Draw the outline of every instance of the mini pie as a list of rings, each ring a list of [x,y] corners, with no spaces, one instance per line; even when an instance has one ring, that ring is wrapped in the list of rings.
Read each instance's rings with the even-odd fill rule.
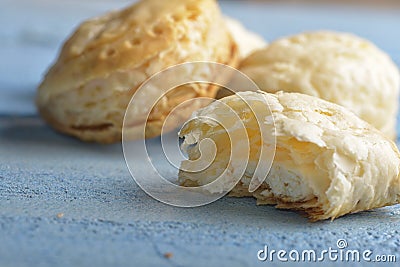
[[[262,48],[266,47],[267,43],[264,38],[257,34],[248,30],[237,20],[227,16],[224,17],[225,22],[232,36],[238,47],[239,53],[239,58],[240,60],[245,58],[254,51]]]
[[[170,0],[166,1],[152,0],[143,0],[123,10],[109,13],[87,21],[80,25],[64,45],[56,62],[50,69],[39,87],[36,100],[39,111],[45,120],[58,130],[75,136],[83,140],[110,143],[120,141],[124,114],[131,97],[142,83],[152,75],[166,68],[180,63],[194,61],[209,61],[227,64],[235,67],[237,63],[237,47],[226,27],[215,0]],[[180,87],[162,98],[150,115],[147,125],[146,138],[159,135],[164,118],[178,102],[202,96],[214,97],[218,89],[216,86],[195,84]],[[146,122],[146,117],[138,113],[131,122],[131,140],[140,137],[134,130]],[[154,88],[161,94],[169,88]],[[140,103],[135,109],[141,111]],[[188,118],[193,110],[187,112]]]
[[[279,92],[275,94],[261,92],[243,92],[221,99],[196,112],[180,132],[180,136],[184,138],[183,147],[191,161],[199,158],[199,143],[209,137],[217,146],[217,155],[209,167],[199,172],[187,171],[188,160],[181,162],[186,171],[180,171],[179,180],[182,185],[189,186],[204,185],[214,180],[216,193],[226,189],[227,183],[221,184],[215,179],[225,169],[235,174],[235,166],[240,161],[247,161],[247,167],[240,181],[230,193],[234,196],[254,196],[259,204],[267,204],[274,205],[278,208],[299,210],[304,211],[312,221],[327,219],[333,219],[346,214],[400,203],[400,181],[399,176],[400,154],[395,144],[380,132],[343,107],[312,96],[296,93]],[[245,125],[250,142],[250,158],[238,155],[229,162],[229,136],[234,136],[237,130],[238,121],[227,115],[224,103],[240,115],[241,120]],[[276,138],[276,150],[271,169],[263,183],[251,194],[248,189],[250,182],[259,159],[260,148],[273,152],[275,145]],[[217,122],[225,122],[227,129],[223,130]],[[262,141],[259,134],[261,130],[268,134],[263,136]],[[258,118],[262,118],[258,127],[255,114]],[[260,160],[261,166],[270,164]],[[265,108],[268,102],[271,111]]]
[[[395,131],[400,81],[399,71],[388,55],[366,40],[350,34],[324,31],[300,34],[280,39],[271,43],[264,49],[256,51],[241,63],[240,70],[249,76],[264,91],[272,93],[282,90],[288,92],[297,92],[319,97],[326,100],[342,105],[381,131],[390,138],[394,139],[396,135]]]

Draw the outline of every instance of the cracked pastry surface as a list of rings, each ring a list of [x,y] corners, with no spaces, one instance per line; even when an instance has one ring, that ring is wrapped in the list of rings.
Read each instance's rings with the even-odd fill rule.
[[[124,113],[130,99],[140,85],[152,75],[170,66],[189,61],[211,61],[236,66],[237,56],[237,49],[226,27],[216,2],[212,0],[171,0],[167,1],[143,0],[122,10],[108,13],[102,16],[88,20],[81,24],[65,43],[55,63],[49,70],[38,89],[36,101],[40,113],[53,127],[62,132],[70,134],[83,140],[107,143],[120,141]],[[180,87],[163,98],[150,115],[147,127],[147,137],[158,136],[164,118],[177,103],[199,96],[214,97],[217,90],[216,86],[194,84]],[[138,113],[132,124],[132,140],[141,135],[135,134],[135,128],[147,121],[143,114]],[[154,88],[162,92],[170,88]],[[187,117],[192,113],[189,109]],[[203,70],[205,74],[209,70]],[[141,107],[135,109],[140,111]]]
[[[271,43],[264,49],[256,51],[241,63],[240,70],[249,76],[264,91],[272,93],[282,90],[288,92],[297,92],[312,95],[342,105],[381,131],[387,136],[393,139],[396,137],[396,119],[400,82],[400,78],[398,69],[387,54],[368,41],[350,34],[325,31],[318,31],[299,34],[277,40]]]
[[[195,113],[181,131],[180,136],[184,138],[183,147],[192,161],[200,157],[199,144],[203,139],[212,139],[218,149],[215,159],[209,167],[199,172],[180,171],[179,176],[180,183],[187,186],[203,185],[215,180],[215,193],[229,188],[227,183],[218,183],[217,177],[227,168],[233,175],[235,163],[242,161],[248,161],[246,170],[240,181],[230,193],[234,196],[254,196],[259,204],[271,204],[279,208],[301,210],[313,221],[336,218],[346,214],[400,203],[400,154],[395,144],[376,129],[343,107],[306,94],[279,92],[275,94],[260,92],[241,92],[215,102]],[[237,119],[227,115],[223,103],[233,109],[240,117],[246,128],[250,143],[250,155],[248,159],[238,154],[229,163],[230,147],[229,135],[234,135],[237,130]],[[275,156],[269,173],[259,188],[251,194],[248,189],[255,167],[259,161],[260,149],[272,153],[276,139]],[[226,131],[215,121],[224,122],[227,126]],[[183,161],[181,166],[187,170],[188,161]],[[265,133],[271,133],[260,137],[260,128]],[[261,119],[259,127],[254,114]],[[261,160],[260,166],[269,164]],[[266,108],[268,102],[271,112]],[[249,106],[253,109],[254,113],[250,111]]]

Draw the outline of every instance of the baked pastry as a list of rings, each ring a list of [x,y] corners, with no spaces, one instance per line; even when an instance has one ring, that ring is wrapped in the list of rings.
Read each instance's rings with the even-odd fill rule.
[[[264,91],[272,93],[279,91],[296,92],[312,95],[342,105],[381,131],[390,138],[394,139],[396,135],[396,119],[400,82],[399,71],[388,55],[366,40],[350,34],[325,31],[319,31],[300,34],[280,39],[269,44],[266,48],[253,53],[241,63],[240,70],[249,76]]]
[[[227,16],[224,16],[224,19],[229,31],[231,34],[238,47],[239,53],[239,59],[243,59],[245,58],[254,51],[266,47],[267,43],[262,36],[248,30],[242,23],[237,20]]]
[[[122,123],[126,108],[132,96],[141,84],[152,75],[166,68],[180,63],[192,61],[209,61],[223,63],[235,67],[237,63],[237,48],[226,27],[215,0],[171,0],[167,1],[151,0],[143,0],[123,10],[109,13],[87,21],[80,25],[64,45],[56,62],[50,69],[39,87],[36,100],[39,111],[43,118],[59,131],[73,135],[83,140],[110,143],[121,140]],[[180,87],[162,98],[154,108],[148,119],[146,137],[158,136],[163,120],[173,107],[185,100],[201,96],[215,97],[217,86],[194,84]],[[136,103],[137,116],[131,114],[135,120],[130,122],[132,129],[146,123],[146,114],[142,114],[140,103]],[[161,95],[170,88],[155,88],[154,90]],[[132,130],[131,139],[138,138],[142,135]],[[189,110],[186,116],[190,116],[192,110]]]
[[[233,175],[240,162],[247,162],[246,169],[238,184],[232,189],[231,196],[254,196],[259,204],[267,204],[274,205],[278,208],[301,210],[313,221],[336,218],[346,214],[400,203],[400,180],[399,176],[400,154],[395,144],[380,132],[343,107],[312,96],[296,93],[279,92],[275,94],[261,92],[242,92],[219,100],[196,112],[179,133],[184,140],[182,147],[189,156],[189,160],[182,161],[179,182],[186,186],[196,186],[214,182],[214,194],[228,189],[230,185],[229,180],[220,181],[216,178],[225,170],[232,181],[238,178]],[[200,157],[199,144],[205,139],[212,139],[217,148],[216,156],[211,164],[197,163],[208,167],[201,171],[191,172],[189,168],[191,160],[195,160]],[[230,147],[240,145],[241,141],[229,145],[229,136],[235,136],[239,129],[238,120],[244,123],[250,142],[250,156],[246,158],[246,153],[234,155],[229,162]],[[253,177],[257,163],[262,167],[272,165],[268,175],[261,177]],[[260,150],[272,155],[276,144],[276,148],[273,162],[259,160]],[[248,188],[253,178],[262,183],[256,191],[250,193]],[[240,119],[226,115],[228,106],[239,115]],[[221,123],[225,124],[226,130],[221,127]],[[260,132],[267,133],[261,137]]]

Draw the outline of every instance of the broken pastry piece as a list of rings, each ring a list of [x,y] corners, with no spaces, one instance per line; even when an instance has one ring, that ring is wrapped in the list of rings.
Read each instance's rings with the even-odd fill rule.
[[[179,180],[183,185],[190,186],[204,185],[214,180],[217,191],[226,189],[215,180],[225,168],[234,174],[234,168],[238,161],[247,161],[247,168],[240,181],[231,192],[234,197],[254,196],[259,204],[275,205],[279,208],[304,211],[311,221],[337,218],[342,215],[400,203],[400,181],[399,177],[400,155],[396,145],[377,130],[345,108],[318,98],[303,94],[279,92],[275,94],[260,92],[243,92],[216,101],[195,113],[181,131],[180,136],[184,138],[183,147],[190,159],[182,162],[182,167],[187,166],[189,161],[200,157],[199,146],[202,140],[211,139],[217,147],[216,157],[209,167],[198,172],[180,171]],[[250,149],[249,159],[237,154],[229,162],[230,147],[237,144],[229,144],[229,135],[235,135],[238,125],[237,120],[224,111],[226,105],[236,112],[245,126],[249,137]],[[270,171],[258,189],[251,193],[248,188],[257,164],[269,166],[269,162],[259,161],[260,149],[272,154],[276,143],[275,155]],[[216,121],[223,122],[227,127],[225,131]],[[260,136],[260,132],[267,133]]]
[[[308,32],[279,39],[271,43],[265,48],[255,52],[241,62],[240,70],[250,77],[258,85],[261,90],[272,93],[282,90],[288,92],[296,92],[315,96],[343,106],[354,113],[362,119],[374,126],[390,138],[395,139],[396,135],[396,118],[398,107],[398,100],[400,85],[400,77],[398,69],[388,55],[373,44],[366,40],[351,34],[326,31],[319,31],[315,32]]]
[[[215,0],[143,0],[120,11],[112,12],[83,22],[65,43],[55,64],[51,67],[38,89],[36,101],[40,113],[45,120],[59,131],[75,136],[83,140],[110,143],[121,140],[123,118],[128,104],[133,95],[144,81],[154,74],[168,67],[185,62],[198,61],[210,61],[226,64],[235,67],[237,63],[237,47],[228,30]],[[143,125],[147,122],[146,137],[158,136],[164,119],[175,106],[185,100],[203,96],[213,98],[217,92],[218,86],[206,84],[192,84],[179,87],[165,95],[154,108],[147,121],[147,113],[141,113],[144,108],[138,104],[135,108],[136,114],[130,114],[133,119],[127,127],[131,134],[130,139],[141,138]],[[170,88],[156,87],[149,94],[162,94]],[[188,113],[180,115],[189,117],[193,110],[188,109]],[[210,70],[201,70],[206,74]]]

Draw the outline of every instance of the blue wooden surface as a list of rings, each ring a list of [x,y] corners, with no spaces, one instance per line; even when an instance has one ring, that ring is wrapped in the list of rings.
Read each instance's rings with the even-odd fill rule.
[[[54,58],[63,39],[81,19],[124,5],[128,2],[103,1],[99,3],[71,1],[19,1],[3,0],[0,4],[0,114],[0,266],[207,266],[254,266],[257,262],[256,252],[266,244],[276,249],[322,249],[335,246],[337,238],[347,239],[350,249],[372,249],[376,254],[395,254],[400,261],[400,205],[343,217],[331,222],[309,223],[297,213],[277,210],[271,207],[256,207],[254,199],[237,199],[227,198],[200,208],[186,209],[170,207],[153,200],[137,187],[125,166],[120,145],[107,146],[83,143],[54,132],[37,117],[33,102],[36,87],[44,71]],[[243,21],[249,28],[260,33],[268,40],[305,30],[326,29],[349,31],[370,39],[393,57],[396,63],[400,65],[400,10],[374,10],[334,6],[297,6],[278,4],[246,4],[224,1],[221,6],[224,12]],[[174,255],[168,259],[163,256],[168,251]],[[57,213],[64,213],[64,218],[57,218]],[[279,264],[275,262],[260,265]],[[342,264],[326,262],[331,265]]]

